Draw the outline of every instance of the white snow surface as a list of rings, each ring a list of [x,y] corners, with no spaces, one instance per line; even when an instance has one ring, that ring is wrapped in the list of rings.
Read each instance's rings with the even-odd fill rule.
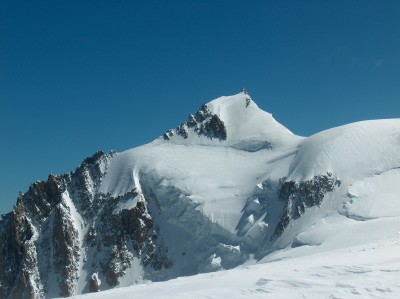
[[[271,153],[266,154],[260,153],[250,153],[233,149],[229,147],[197,146],[190,146],[162,143],[157,145],[152,144],[137,148],[117,155],[113,160],[103,186],[105,192],[110,192],[115,196],[125,193],[135,187],[141,189],[140,179],[147,180],[155,176],[159,188],[166,188],[172,186],[182,191],[195,203],[200,204],[199,209],[214,222],[216,222],[229,231],[234,232],[241,213],[238,213],[243,207],[247,198],[254,188],[254,183],[258,177],[264,174],[265,165]]]
[[[228,138],[222,141],[192,134],[186,139],[176,134],[169,140],[157,139],[146,145],[116,154],[111,159],[107,174],[102,181],[101,192],[115,196],[122,195],[134,188],[140,193],[153,192],[157,195],[163,216],[157,219],[172,255],[181,257],[176,262],[176,267],[190,265],[189,258],[199,256],[201,248],[192,248],[180,256],[191,241],[208,233],[220,238],[223,249],[241,251],[234,246],[224,244],[223,240],[254,242],[254,247],[262,246],[267,254],[260,262],[250,259],[243,265],[231,270],[179,278],[164,282],[144,284],[87,295],[80,298],[187,298],[400,298],[400,119],[365,121],[342,126],[318,133],[308,138],[296,136],[274,119],[272,115],[263,111],[244,92],[230,97],[221,97],[207,104],[208,109],[225,123]],[[256,195],[262,191],[264,182],[278,182],[282,180],[304,181],[329,172],[342,184],[325,196],[321,205],[307,209],[299,219],[292,219],[283,234],[272,243],[259,238],[270,228],[263,218],[275,221],[282,211],[282,203],[273,195],[268,203],[268,210],[264,212]],[[209,270],[223,270],[224,258],[215,253],[209,255]],[[248,231],[242,240],[237,236],[238,226],[245,209],[249,213],[244,228]],[[271,147],[249,152],[246,146],[268,142]],[[199,213],[215,226],[200,222],[197,214],[187,213],[190,209]],[[186,210],[181,219],[174,219],[174,210]],[[178,235],[176,222],[187,230]],[[132,207],[137,201],[121,205],[120,209]],[[123,285],[127,285],[129,277],[125,277]],[[263,217],[254,216],[262,212]]]
[[[298,180],[303,180],[308,179],[317,174],[329,171],[333,173],[339,178],[352,180],[381,173],[390,169],[400,167],[400,157],[399,153],[400,139],[400,119],[388,119],[384,120],[363,121],[327,130],[316,134],[308,138],[300,144],[299,151],[290,168],[290,174],[289,179]]]
[[[288,258],[282,258],[271,262],[241,266],[235,269],[180,278],[164,282],[153,283],[149,282],[139,285],[73,297],[77,299],[109,299],[116,298],[123,299],[134,298],[138,299],[159,298],[177,299],[202,298],[269,298],[273,299],[286,298],[393,298],[400,298],[400,284],[399,280],[400,268],[400,231],[399,220],[397,224],[379,238],[370,240],[371,242],[361,245],[348,247],[310,255]],[[357,229],[352,233],[357,234]]]

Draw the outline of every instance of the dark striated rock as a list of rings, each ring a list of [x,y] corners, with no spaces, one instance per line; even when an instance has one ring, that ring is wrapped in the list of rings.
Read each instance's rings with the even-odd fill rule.
[[[275,229],[271,239],[274,239],[280,236],[284,231],[288,225],[290,221],[291,220],[290,215],[288,210],[284,210]]]
[[[196,111],[195,117],[194,117],[197,123],[200,123],[204,121],[212,116],[212,114],[209,110],[207,106],[208,105],[203,104],[197,112]],[[189,118],[190,120],[190,115]]]
[[[204,130],[203,134],[212,139],[214,138],[218,138],[220,140],[226,140],[227,136],[227,133],[226,128],[223,122],[217,115],[213,115],[210,120],[209,122],[205,123]]]
[[[189,128],[194,127],[196,126],[198,122],[195,117],[191,114],[190,114],[187,121],[186,122],[186,123]]]
[[[80,256],[80,246],[78,233],[74,226],[69,209],[61,205],[56,207],[54,212],[53,245],[54,250],[53,265],[56,273],[59,274],[59,278],[60,296],[67,297],[73,295],[73,290],[76,282],[79,277],[78,267]]]
[[[332,192],[335,188],[335,186],[340,186],[340,180],[336,180],[330,172],[326,173],[326,174],[314,176],[314,178],[306,181],[297,182],[291,181],[282,181],[278,194],[279,199],[285,204],[285,208],[282,214],[273,234],[272,239],[279,237],[292,219],[298,219],[305,212],[307,208],[320,205],[324,197],[328,192]]]
[[[78,209],[82,214],[93,215],[93,211],[98,211],[103,201],[107,200],[107,196],[96,191],[107,170],[108,160],[113,153],[106,155],[102,152],[98,152],[92,156],[88,158],[72,173],[61,175],[49,175],[47,181],[37,181],[30,186],[27,192],[18,196],[17,205],[11,213],[2,216],[0,220],[0,271],[0,298],[44,298],[48,290],[57,286],[51,286],[47,282],[51,275],[57,275],[58,285],[58,294],[62,296],[69,296],[73,294],[79,275],[79,264],[82,259],[82,249],[85,244],[80,244],[79,233],[76,226],[84,224],[75,223],[71,209]],[[71,202],[72,208],[67,204],[66,197]],[[95,234],[90,241],[95,243]]]
[[[172,130],[167,130],[169,131],[166,131],[163,135],[164,140],[170,140],[170,138],[174,135]]]
[[[31,240],[34,234],[34,229],[30,223],[23,205],[21,203],[16,206],[12,212],[4,216],[0,222],[0,234],[2,242],[0,244],[0,298],[20,299],[29,298],[41,298],[38,292],[41,288],[41,284],[34,285],[35,281],[34,277],[36,270],[36,254],[35,249]]]
[[[89,281],[89,291],[92,292],[99,292],[100,290],[101,281],[100,280],[97,273],[94,273],[91,277]]]
[[[183,123],[173,130],[169,130],[162,136],[166,140],[170,140],[171,136],[177,135],[183,137],[184,139],[188,138],[191,132],[193,133],[196,132],[200,136],[205,136],[211,139],[226,140],[227,136],[227,131],[224,122],[217,116],[219,115],[214,114],[208,109],[207,105],[202,105],[195,115],[190,114],[186,122]]]
[[[0,298],[40,298],[50,291],[64,297],[70,296],[74,293],[80,274],[80,268],[84,262],[95,273],[99,272],[106,281],[106,288],[118,285],[120,279],[131,265],[134,258],[139,258],[143,264],[158,270],[163,267],[171,267],[172,262],[167,256],[168,250],[153,227],[153,220],[148,210],[145,198],[134,189],[119,197],[111,197],[98,191],[101,181],[108,169],[108,160],[113,153],[107,155],[102,152],[98,152],[85,159],[77,169],[69,174],[58,176],[50,175],[47,181],[35,182],[25,194],[20,194],[17,206],[12,213],[3,216],[0,222],[0,234],[3,241],[0,245]],[[88,277],[88,290],[96,290],[96,279]],[[47,284],[55,276],[58,286]],[[131,208],[120,208],[130,202],[134,203]],[[36,230],[40,239],[33,239]],[[87,258],[89,250],[91,252],[89,261]]]
[[[49,175],[47,181],[38,181],[32,184],[29,188],[28,192],[24,194],[20,194],[17,200],[17,204],[21,204],[24,208],[29,216],[38,224],[42,223],[44,219],[47,218],[54,207],[56,205],[61,201],[61,195],[65,190],[68,179],[68,175],[57,176],[53,175]]]
[[[176,128],[176,130],[177,134],[181,136],[186,139],[187,137],[188,139],[188,126],[186,124],[182,124]]]
[[[93,156],[86,158],[80,166],[71,175],[70,182],[67,187],[69,194],[75,199],[79,209],[85,217],[92,217],[97,214],[103,203],[106,196],[98,192],[93,192],[93,190],[97,190],[100,184],[102,179],[107,171],[108,159],[113,156],[115,152],[111,152],[107,156],[103,151],[98,151]]]
[[[172,261],[168,257],[168,250],[159,237],[159,232],[153,228],[153,220],[147,207],[147,202],[143,195],[134,189],[121,196],[108,200],[98,218],[97,234],[96,238],[98,255],[106,256],[106,258],[98,261],[99,270],[103,273],[107,284],[111,286],[115,286],[119,284],[119,279],[132,264],[135,257],[140,259],[145,266],[149,265],[153,270],[159,270],[163,267],[167,268],[172,266]],[[119,206],[130,202],[136,203],[130,208],[126,208],[120,209]]]
[[[151,266],[155,270],[160,270],[164,268],[168,269],[173,267],[174,262],[168,255],[168,249],[164,242],[162,238],[159,238],[160,232],[159,233],[160,228],[156,227],[153,231],[151,235],[148,237],[146,245],[144,249],[143,258],[143,264],[146,266]]]

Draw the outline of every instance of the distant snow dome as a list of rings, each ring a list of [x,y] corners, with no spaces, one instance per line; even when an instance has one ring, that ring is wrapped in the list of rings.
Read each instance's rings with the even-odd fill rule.
[[[328,171],[333,173],[342,179],[349,178],[353,179],[367,176],[372,174],[377,175],[392,168],[395,165],[400,165],[399,145],[400,141],[399,131],[400,125],[400,119],[383,119],[357,122],[323,131],[313,135],[302,142],[298,152],[291,166],[289,179],[298,181],[312,178],[314,175]]]

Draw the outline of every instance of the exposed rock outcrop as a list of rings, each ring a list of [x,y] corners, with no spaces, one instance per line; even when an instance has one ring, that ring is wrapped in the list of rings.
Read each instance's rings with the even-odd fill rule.
[[[194,133],[200,136],[204,136],[211,139],[217,139],[221,141],[227,139],[227,130],[224,123],[218,116],[219,115],[214,114],[208,109],[207,105],[202,105],[195,115],[190,114],[186,122],[185,122],[180,125],[175,129],[166,131],[163,136],[165,140],[169,140],[172,136],[177,135],[182,137],[186,139],[189,135]]]
[[[2,242],[0,242],[0,298],[42,298],[42,286],[38,277],[36,253],[33,242],[34,241],[35,229],[27,216],[23,205],[19,203],[12,212],[3,217],[0,222],[0,235]]]
[[[332,173],[328,172],[322,175],[317,175],[313,178],[309,180],[298,182],[282,180],[281,186],[278,192],[278,197],[285,205],[285,207],[273,234],[272,238],[279,237],[288,225],[291,219],[298,219],[305,212],[307,208],[320,205],[324,197],[328,192],[332,192],[335,188],[335,186],[340,186],[341,182],[333,177]]]
[[[89,291],[92,292],[99,292],[100,290],[101,281],[98,276],[98,273],[94,273],[90,278],[89,283]]]

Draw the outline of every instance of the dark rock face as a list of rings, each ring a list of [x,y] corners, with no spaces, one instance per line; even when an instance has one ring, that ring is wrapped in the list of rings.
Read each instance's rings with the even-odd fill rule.
[[[17,205],[12,212],[4,216],[0,223],[1,239],[6,241],[0,244],[2,254],[0,263],[4,266],[0,267],[1,298],[43,298],[48,288],[47,280],[51,271],[58,276],[59,296],[68,296],[72,295],[74,285],[79,276],[78,267],[80,256],[80,244],[77,230],[71,216],[71,210],[64,198],[69,187],[78,181],[83,170],[101,164],[101,159],[106,160],[108,156],[101,152],[97,152],[93,157],[87,158],[76,172],[59,176],[49,175],[48,181],[38,181],[31,185],[25,194],[20,194],[17,201]]]
[[[147,240],[146,245],[143,251],[143,264],[150,267],[155,270],[160,270],[164,268],[168,269],[173,267],[174,262],[168,255],[168,249],[165,245],[162,239],[160,239],[159,227],[156,227],[152,232],[152,233]]]
[[[340,180],[335,180],[331,173],[325,173],[327,174],[314,176],[314,178],[309,180],[300,182],[288,181],[282,181],[281,186],[278,192],[278,197],[285,205],[284,210],[276,227],[272,238],[276,238],[280,236],[287,226],[291,219],[298,219],[306,210],[308,208],[315,206],[320,206],[324,197],[328,192],[332,192],[335,188],[335,186],[340,186]]]
[[[96,231],[100,234],[97,239],[97,251],[94,256],[97,256],[97,252],[104,253],[105,251],[108,258],[98,261],[101,272],[105,274],[106,281],[110,286],[114,286],[118,285],[118,279],[124,274],[126,269],[131,266],[134,256],[142,256],[142,249],[145,244],[149,233],[153,226],[153,221],[147,209],[147,203],[144,198],[134,190],[133,190],[120,197],[113,198],[106,203],[106,207],[100,215]],[[129,200],[134,200],[139,197],[136,204],[133,208],[110,213],[117,202],[120,203]]]
[[[89,291],[92,292],[99,292],[100,290],[100,286],[101,282],[98,277],[98,274],[96,273],[94,273],[91,277],[89,281]]]
[[[220,140],[226,140],[227,136],[227,133],[226,128],[223,122],[217,115],[213,115],[209,121],[204,124],[204,127],[201,127],[198,132],[199,132],[199,135],[204,135],[210,138],[211,139],[216,138]]]
[[[168,130],[163,136],[165,140],[169,140],[173,135],[178,135],[186,139],[189,137],[189,134],[195,132],[199,136],[205,136],[211,139],[217,139],[221,141],[227,139],[227,131],[224,122],[217,116],[219,115],[214,114],[208,109],[207,105],[202,105],[195,115],[190,114],[186,122],[183,123],[174,130]]]
[[[24,208],[32,219],[39,224],[48,217],[50,213],[53,209],[61,200],[61,195],[65,190],[66,184],[65,184],[68,179],[68,175],[56,176],[50,174],[47,181],[38,181],[31,185],[27,193],[26,194],[22,194],[18,197],[17,204],[20,204],[24,206]]]
[[[62,205],[60,205],[55,208],[54,214],[53,231],[53,249],[55,253],[53,257],[53,264],[55,272],[60,277],[59,281],[60,293],[61,296],[66,297],[73,295],[73,289],[71,288],[79,277],[78,267],[80,255],[80,247],[78,233],[69,215],[67,208]]]
[[[115,154],[113,150],[106,156],[101,150],[92,156],[85,159],[81,165],[74,170],[73,176],[67,186],[68,192],[75,201],[78,208],[84,217],[91,218],[98,213],[107,197],[106,195],[96,191],[99,187],[102,179],[107,171],[108,164],[107,160]]]
[[[147,208],[147,202],[143,195],[134,189],[119,197],[112,197],[99,191],[101,182],[108,170],[109,160],[115,153],[106,154],[99,152],[86,159],[74,172],[58,176],[50,175],[47,181],[38,181],[31,185],[26,193],[18,196],[17,205],[11,213],[2,216],[0,222],[0,298],[14,299],[54,297],[66,297],[74,294],[79,280],[86,285],[82,292],[99,291],[100,278],[105,280],[105,289],[118,285],[120,279],[135,260],[142,265],[156,270],[172,267],[173,262],[168,256],[168,249],[163,243],[163,238],[153,224],[153,220]],[[81,271],[84,267],[90,273],[100,273],[94,276],[81,277]]]
[[[5,242],[0,245],[2,254],[0,260],[2,267],[0,267],[1,289],[1,298],[39,298],[43,297],[44,287],[40,277],[40,272],[38,266],[39,262],[37,253],[36,241],[38,228],[46,219],[61,200],[61,194],[65,189],[64,179],[67,177],[50,175],[46,182],[36,182],[30,186],[29,191],[25,194],[20,194],[17,201],[17,205],[12,212],[4,216],[0,223],[1,237]]]
[[[32,251],[32,238],[34,233],[34,229],[27,217],[23,206],[20,203],[12,212],[4,216],[0,223],[0,236],[2,241],[0,244],[0,298],[38,298],[37,293],[39,287],[36,287],[31,276],[35,271],[36,263],[36,257]]]

